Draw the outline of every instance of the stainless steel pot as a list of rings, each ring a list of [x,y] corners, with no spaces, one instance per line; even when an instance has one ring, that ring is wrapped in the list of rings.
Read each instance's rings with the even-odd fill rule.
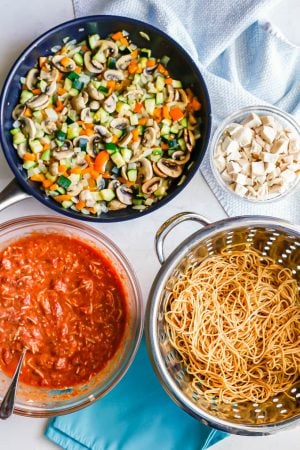
[[[237,243],[246,243],[283,265],[291,269],[300,286],[300,227],[278,219],[261,216],[246,216],[227,219],[212,224],[204,217],[195,213],[181,213],[172,217],[158,230],[155,243],[157,256],[162,266],[153,283],[149,297],[146,315],[146,324],[145,329],[148,349],[153,366],[158,377],[166,391],[173,400],[188,413],[205,424],[230,433],[248,435],[264,435],[274,433],[300,421],[300,378],[290,390],[274,397],[264,403],[241,403],[223,404],[216,401],[210,403],[192,389],[189,377],[181,363],[177,353],[172,347],[169,341],[165,326],[163,310],[169,293],[166,287],[172,288],[172,279],[181,275],[183,270],[194,258],[203,259]],[[176,248],[167,259],[164,254],[164,241],[169,232],[180,223],[187,220],[197,221],[204,227],[189,237]]]

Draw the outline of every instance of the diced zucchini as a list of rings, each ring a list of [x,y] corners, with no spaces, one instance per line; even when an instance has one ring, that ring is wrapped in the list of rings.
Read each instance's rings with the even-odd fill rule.
[[[116,107],[116,111],[121,115],[125,115],[130,109],[130,105],[127,104],[127,103],[120,101],[118,101]]]
[[[75,79],[72,84],[72,88],[76,89],[80,91],[83,89],[84,85],[85,84],[81,81],[77,79]]]
[[[133,114],[133,112],[130,116],[130,125],[133,126],[139,125],[138,124],[139,119],[137,114]]]
[[[65,190],[63,187],[58,186],[56,190],[59,194],[64,195],[66,191]]]
[[[156,95],[156,104],[163,104],[164,102],[164,96],[163,92],[158,92]]]
[[[25,161],[23,165],[21,166],[25,169],[28,170],[37,166],[37,163],[34,161]]]
[[[37,122],[39,122],[39,123],[43,121],[43,115],[41,110],[34,110],[32,114]]]
[[[66,200],[61,203],[63,208],[68,209],[66,208],[70,208],[73,204],[74,203],[70,200]]]
[[[150,58],[151,56],[151,49],[143,48],[140,51],[140,53],[141,57]]]
[[[178,143],[180,147],[182,150],[186,150],[186,144],[183,138],[179,138],[181,139],[178,139]]]
[[[182,86],[182,82],[179,80],[174,80],[173,78],[172,82],[172,86],[175,88],[181,88]]]
[[[60,176],[59,177],[57,181],[58,185],[64,188],[64,189],[68,189],[69,188],[71,184],[71,180],[70,180],[66,177],[62,175]]]
[[[70,79],[72,82],[77,79],[78,79],[80,75],[76,72],[74,71],[70,71],[72,72],[69,72],[66,78]]]
[[[130,149],[126,148],[121,148],[121,150],[120,151],[123,158],[126,163],[128,163],[130,160],[132,156],[132,151]]]
[[[26,138],[24,134],[20,131],[19,131],[13,135],[13,144],[18,145],[22,143],[26,142]]]
[[[93,34],[93,35],[88,36],[88,41],[89,45],[92,50],[97,46],[98,41],[100,38],[101,37],[97,34]]]
[[[41,89],[41,92],[45,92],[47,87],[47,84],[45,80],[39,80],[37,84],[37,87]]]
[[[83,56],[79,53],[75,53],[73,56],[73,58],[75,62],[78,66],[83,66]]]
[[[111,69],[115,69],[116,67],[116,59],[112,57],[109,57],[107,63],[108,68]]]
[[[81,129],[77,123],[75,121],[75,123],[68,125],[67,130],[67,139],[73,139],[79,136],[80,130]]]
[[[41,159],[44,161],[49,161],[51,156],[51,153],[50,149],[45,150],[42,154],[41,157]]]
[[[166,125],[170,127],[172,125],[172,121],[169,119],[164,119],[160,122],[164,125]]]
[[[109,90],[106,86],[100,85],[98,89],[99,91],[105,94],[106,94],[110,91]]]
[[[102,199],[103,200],[107,202],[108,202],[114,199],[115,198],[115,194],[114,190],[110,189],[102,189],[100,192]]]
[[[129,181],[131,182],[135,182],[137,179],[137,169],[131,169],[127,171],[127,176]]]
[[[76,122],[77,118],[77,114],[75,110],[70,110],[68,114],[67,120],[66,122],[69,126],[72,123]]]
[[[70,90],[72,87],[72,80],[68,78],[65,78],[64,83],[64,88],[66,91],[70,91]]]
[[[33,93],[27,90],[22,90],[20,98],[20,102],[21,104],[25,104],[27,101],[33,97]]]
[[[34,175],[39,174],[41,173],[39,167],[35,166],[37,167],[33,167],[29,169],[28,170],[27,174],[28,178],[30,178]]]
[[[115,151],[117,152],[112,153],[110,157],[111,157],[112,160],[117,167],[118,168],[123,167],[121,166],[125,165],[125,162],[120,152],[119,151]]]
[[[162,185],[163,186],[160,186],[155,192],[154,190],[154,195],[157,197],[161,197],[165,195],[166,193],[166,187]]]
[[[164,126],[162,127],[160,132],[162,136],[168,136],[170,132],[170,127],[166,125],[162,125]]]
[[[109,151],[116,152],[118,149],[117,145],[114,143],[106,143],[105,145],[105,149]]]
[[[165,78],[162,76],[158,76],[156,80],[155,86],[156,84],[156,90],[160,92],[161,91],[163,90],[165,83]]]
[[[144,104],[145,104],[145,108],[148,114],[153,115],[154,111],[156,105],[155,100],[154,98],[146,98]]]
[[[57,177],[58,176],[53,175],[49,172],[45,173],[45,176],[46,178],[54,183],[56,181]]]
[[[188,126],[188,122],[186,117],[184,117],[179,121],[180,125],[181,125],[186,128]]]
[[[133,205],[143,205],[144,203],[144,199],[140,198],[134,198],[132,201]]]
[[[141,83],[141,75],[139,74],[135,74],[133,80],[133,82],[131,82],[135,85],[140,85]]]
[[[95,60],[100,63],[103,64],[106,62],[106,57],[102,50],[98,50],[95,55],[94,55],[92,59]]]
[[[73,96],[74,97],[78,96],[79,94],[79,90],[72,87],[69,91],[69,95]],[[72,84],[73,86],[73,83]]]
[[[15,135],[20,132],[21,132],[20,128],[12,128],[10,131],[11,135]]]
[[[29,143],[29,145],[33,153],[40,153],[43,149],[43,147],[40,141],[38,140],[31,140]]]
[[[148,59],[145,57],[141,57],[139,60],[139,64],[142,69],[146,68]]]
[[[172,133],[177,134],[179,132],[179,128],[178,123],[175,123],[171,126],[170,131]]]

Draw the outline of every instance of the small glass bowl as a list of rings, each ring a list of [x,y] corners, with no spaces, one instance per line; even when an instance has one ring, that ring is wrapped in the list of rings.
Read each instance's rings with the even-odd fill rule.
[[[245,107],[233,113],[223,120],[217,128],[213,136],[210,146],[210,165],[214,176],[221,188],[238,198],[253,203],[264,203],[278,200],[290,193],[296,188],[300,180],[300,176],[298,175],[293,183],[288,185],[286,190],[274,196],[264,199],[252,199],[239,195],[229,187],[223,179],[214,162],[214,156],[220,139],[226,127],[231,123],[240,123],[251,113],[255,113],[260,116],[263,115],[268,115],[272,116],[286,128],[290,128],[292,130],[300,137],[300,126],[294,118],[289,114],[275,107],[258,105],[259,106],[253,106]]]

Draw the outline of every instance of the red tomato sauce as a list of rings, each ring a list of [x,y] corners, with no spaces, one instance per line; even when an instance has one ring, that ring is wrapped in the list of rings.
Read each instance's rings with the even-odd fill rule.
[[[100,251],[78,239],[55,234],[33,234],[11,244],[0,253],[0,366],[7,375],[12,376],[23,348],[28,348],[22,370],[20,380],[28,385],[52,388],[66,388],[86,382],[102,370],[116,352],[124,334],[127,312],[126,296],[120,279],[113,266]]]

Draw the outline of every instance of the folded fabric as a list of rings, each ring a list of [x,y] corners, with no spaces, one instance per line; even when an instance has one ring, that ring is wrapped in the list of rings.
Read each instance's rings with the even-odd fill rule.
[[[227,435],[225,433],[214,430],[200,423],[176,406],[162,388],[152,369],[143,339],[135,360],[126,375],[116,387],[107,395],[86,409],[69,415],[55,418],[50,422],[45,435],[66,450],[152,450],[156,449],[171,450],[199,450],[206,449]]]

